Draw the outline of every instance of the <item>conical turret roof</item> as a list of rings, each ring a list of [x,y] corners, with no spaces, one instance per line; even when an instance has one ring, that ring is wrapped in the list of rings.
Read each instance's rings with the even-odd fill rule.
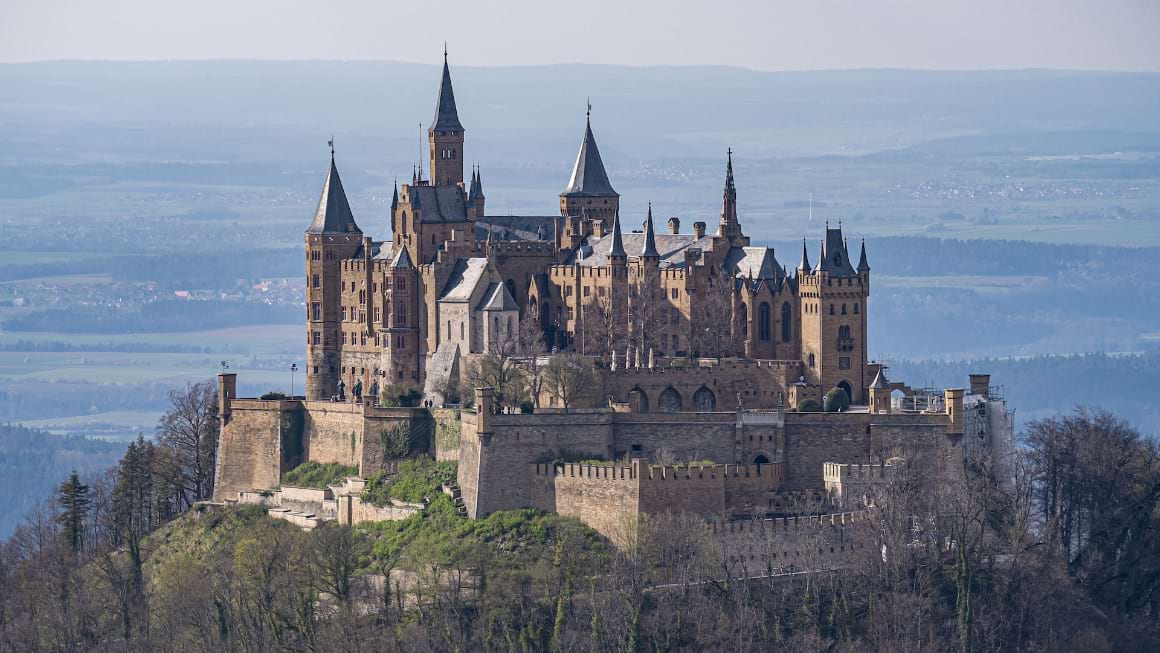
[[[442,73],[442,77],[436,106],[434,119],[429,129],[435,131],[463,131],[464,129],[458,117],[454,94],[448,66],[446,49],[444,50],[445,59]]]
[[[801,261],[798,269],[804,271],[809,271],[811,268],[808,256],[807,240],[803,237],[803,241]]]
[[[860,259],[857,268],[859,272],[869,271],[870,267],[868,264],[865,245],[865,241],[863,238],[861,245]]]
[[[610,257],[619,257],[623,259],[627,256],[624,248],[621,228],[619,222],[619,212],[614,216],[613,231],[613,239],[609,254]]]
[[[318,206],[313,220],[306,232],[311,234],[332,233],[362,233],[355,221],[332,155],[328,172],[324,182]]]
[[[644,258],[659,258],[659,253],[656,247],[652,213],[651,208],[651,203],[650,201],[645,226],[645,237],[641,256]]]
[[[589,117],[586,121],[584,137],[567,187],[561,196],[591,196],[618,197],[617,192],[611,186],[592,131]]]

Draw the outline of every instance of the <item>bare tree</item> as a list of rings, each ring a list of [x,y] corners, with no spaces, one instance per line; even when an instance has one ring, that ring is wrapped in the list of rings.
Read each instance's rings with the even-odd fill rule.
[[[735,283],[733,277],[722,274],[708,279],[694,299],[692,318],[688,322],[688,333],[687,340],[692,351],[696,351],[699,355],[709,357],[725,357],[737,355],[740,349],[739,330],[735,322]]]
[[[664,289],[654,280],[639,279],[636,283],[629,284],[628,344],[644,353],[651,349],[657,349],[657,336],[669,318],[669,306],[664,296]]]
[[[578,354],[560,354],[552,357],[543,372],[544,388],[558,400],[562,408],[567,409],[579,401],[590,400],[599,387],[599,380],[592,364],[592,359]]]
[[[627,321],[625,314],[616,312],[610,293],[606,293],[589,299],[581,309],[578,349],[582,353],[597,356],[607,362],[615,352],[623,351],[626,343]]]
[[[161,417],[157,429],[157,443],[167,451],[173,464],[171,475],[167,480],[178,489],[180,505],[176,509],[183,511],[197,501],[208,498],[213,492],[214,463],[219,431],[219,421],[216,383],[212,381],[202,381],[169,392],[170,409]]]

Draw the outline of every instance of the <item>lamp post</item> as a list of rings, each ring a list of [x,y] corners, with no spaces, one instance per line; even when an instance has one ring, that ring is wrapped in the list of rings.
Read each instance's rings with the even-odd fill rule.
[[[292,363],[290,367],[291,375],[291,399],[295,397],[294,391],[295,385],[294,387],[295,374],[298,368],[296,363]]]

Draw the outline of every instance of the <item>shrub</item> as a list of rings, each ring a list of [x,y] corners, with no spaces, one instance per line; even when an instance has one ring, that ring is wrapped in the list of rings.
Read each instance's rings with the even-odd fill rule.
[[[424,456],[419,458],[400,462],[397,473],[391,476],[379,473],[368,479],[363,494],[363,499],[375,505],[381,506],[387,504],[390,499],[413,502],[419,502],[425,499],[431,499],[440,494],[440,486],[454,481],[457,473],[457,464],[453,462],[438,462],[428,457]]]
[[[825,412],[841,412],[847,410],[850,405],[850,399],[843,388],[835,387],[828,391],[824,398],[823,404]]]
[[[336,484],[346,477],[351,476],[358,476],[359,470],[357,466],[347,466],[336,463],[328,463],[306,462],[283,474],[281,480],[282,485],[323,489],[330,485]]]
[[[417,407],[422,397],[422,390],[417,386],[409,384],[397,384],[385,387],[382,391],[380,397],[381,404],[386,407]]]
[[[822,412],[822,407],[815,399],[803,399],[796,405],[797,412]]]
[[[288,399],[288,395],[281,392],[271,391],[264,394],[259,398],[262,400],[281,400]]]

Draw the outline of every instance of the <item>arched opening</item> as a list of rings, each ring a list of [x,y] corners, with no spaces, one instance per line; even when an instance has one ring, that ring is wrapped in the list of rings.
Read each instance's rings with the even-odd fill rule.
[[[789,343],[791,339],[792,335],[791,308],[789,303],[785,302],[781,308],[781,339],[783,343]]]
[[[634,387],[628,394],[628,402],[631,412],[636,413],[645,413],[649,412],[649,401],[647,395],[638,387]]]
[[[695,393],[693,399],[696,412],[714,412],[716,408],[716,398],[714,393],[706,387],[702,385]]]
[[[850,383],[844,380],[837,384],[837,387],[841,388],[846,394],[851,404],[854,404],[852,389]]]
[[[771,338],[771,310],[770,305],[766,302],[762,302],[759,307],[759,339],[762,341],[769,341]]]
[[[659,408],[661,412],[681,412],[683,402],[680,393],[672,387],[667,387],[661,394],[659,398]]]
[[[753,459],[752,464],[759,465],[770,464],[771,462],[767,456],[763,454],[759,454]]]

